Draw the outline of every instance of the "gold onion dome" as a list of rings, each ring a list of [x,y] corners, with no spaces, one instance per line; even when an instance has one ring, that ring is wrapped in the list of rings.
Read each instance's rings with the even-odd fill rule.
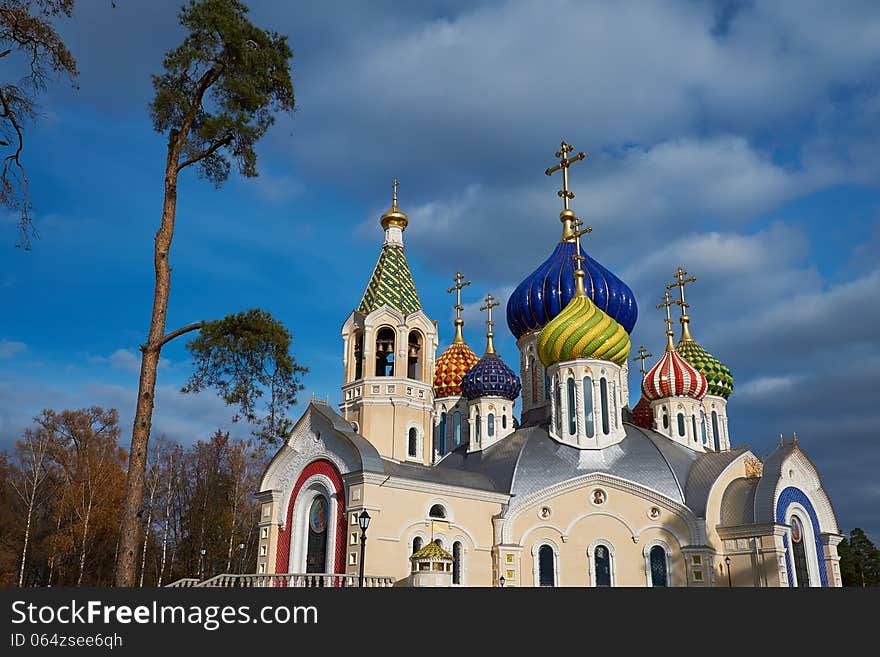
[[[398,200],[397,193],[397,189],[399,181],[395,179],[393,187],[393,200],[391,209],[384,213],[380,218],[380,222],[383,229],[387,230],[389,226],[396,226],[401,228],[401,230],[405,230],[408,224],[408,217],[403,211],[399,209],[397,204]]]
[[[630,337],[622,326],[601,310],[585,295],[576,295],[562,311],[541,330],[537,342],[538,355],[545,367],[558,362],[582,358],[604,359],[623,366],[630,353]]]
[[[435,398],[458,396],[462,396],[461,383],[463,378],[480,359],[465,342],[454,342],[437,358],[435,366],[434,387]]]

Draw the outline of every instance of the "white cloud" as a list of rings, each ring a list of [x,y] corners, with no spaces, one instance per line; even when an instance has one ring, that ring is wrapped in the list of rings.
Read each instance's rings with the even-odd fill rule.
[[[0,340],[0,359],[5,358],[10,358],[27,350],[27,345],[21,342],[3,339],[4,340]]]

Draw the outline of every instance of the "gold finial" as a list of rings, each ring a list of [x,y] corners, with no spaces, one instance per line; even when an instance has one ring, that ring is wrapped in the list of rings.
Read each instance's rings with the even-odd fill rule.
[[[588,226],[582,229],[580,227],[584,225],[582,221],[575,216],[571,222],[572,232],[572,236],[574,237],[575,247],[574,255],[572,257],[575,263],[575,269],[574,273],[575,279],[575,296],[582,297],[586,297],[585,284],[584,286],[585,273],[581,266],[585,258],[581,254],[580,241],[580,237],[584,235],[592,232],[592,227]]]
[[[480,311],[487,311],[487,318],[486,322],[487,328],[487,343],[486,354],[495,353],[493,341],[494,334],[492,330],[494,323],[492,320],[492,308],[499,306],[500,302],[496,301],[494,296],[490,293],[485,297],[486,305],[480,307]]]
[[[399,180],[395,178],[393,182],[393,196],[391,209],[382,215],[380,222],[383,229],[387,231],[390,225],[400,227],[402,231],[408,226],[408,216],[398,208],[398,192]]]
[[[653,354],[647,352],[644,346],[640,346],[638,351],[639,355],[631,360],[636,361],[640,361],[640,370],[643,380],[647,374],[647,370],[645,365],[645,361],[649,358],[653,357]]]
[[[560,144],[560,150],[555,153],[556,157],[561,158],[558,164],[545,170],[545,175],[550,176],[557,171],[562,170],[563,174],[563,189],[558,191],[556,194],[564,200],[564,209],[560,214],[560,220],[563,224],[563,241],[570,241],[574,238],[573,233],[572,221],[576,219],[574,213],[570,208],[570,200],[574,198],[575,194],[569,190],[569,175],[568,170],[571,164],[582,160],[587,156],[583,151],[571,158],[567,157],[575,148],[563,140]]]
[[[673,341],[673,336],[674,334],[672,328],[673,320],[671,319],[670,308],[675,302],[673,301],[668,289],[664,294],[664,302],[656,305],[657,309],[665,307],[666,315],[665,321],[667,328],[666,332],[667,340],[666,350],[667,352],[676,350]]]
[[[682,327],[682,341],[693,341],[689,328],[689,317],[686,311],[689,305],[685,300],[685,293],[684,289],[686,284],[696,282],[696,277],[686,278],[689,273],[679,266],[674,274],[675,282],[666,285],[666,289],[670,290],[678,286],[680,293],[680,299],[674,302],[681,307],[682,313],[680,319]]]
[[[464,276],[461,272],[457,272],[454,278],[455,285],[447,290],[448,293],[456,292],[456,304],[453,306],[456,312],[455,327],[455,337],[452,344],[464,343],[462,332],[463,322],[461,315],[463,308],[461,301],[461,289],[471,284],[470,279],[463,283]]]

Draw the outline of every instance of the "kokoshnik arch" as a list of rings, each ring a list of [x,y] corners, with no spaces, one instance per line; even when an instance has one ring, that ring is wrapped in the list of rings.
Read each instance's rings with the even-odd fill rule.
[[[562,235],[549,257],[516,287],[506,304],[506,321],[519,349],[519,376],[494,349],[492,312],[500,303],[488,294],[486,348],[479,357],[462,338],[461,289],[472,283],[457,272],[449,292],[456,294],[453,342],[438,356],[438,327],[422,306],[406,257],[403,236],[410,219],[398,206],[396,181],[391,209],[380,218],[385,240],[361,301],[342,326],[343,372],[342,401],[338,410],[313,400],[265,471],[258,496],[261,502],[258,574],[296,573],[359,574],[359,514],[366,509],[372,518],[364,572],[404,586],[744,586],[768,587],[841,586],[837,546],[842,537],[818,472],[793,436],[762,459],[729,435],[727,408],[735,383],[729,368],[693,339],[684,288],[697,280],[679,266],[658,308],[665,309],[666,349],[649,369],[645,349],[630,359],[630,335],[639,315],[632,289],[583,249],[580,238],[589,232],[570,207],[569,167],[585,157],[563,142],[547,175],[562,173]],[[641,398],[631,412],[627,379],[630,360],[641,361]],[[674,340],[672,306],[680,307],[681,338]]]

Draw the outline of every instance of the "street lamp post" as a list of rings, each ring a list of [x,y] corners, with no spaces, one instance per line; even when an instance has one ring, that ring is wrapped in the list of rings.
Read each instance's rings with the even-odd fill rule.
[[[360,542],[361,540],[360,552],[359,577],[359,587],[363,587],[364,583],[364,563],[366,536],[367,529],[370,521],[370,516],[366,510],[363,510],[358,517],[358,522],[361,532]]]
[[[200,582],[203,578],[204,572],[204,564],[206,552],[205,548],[200,549],[199,572],[199,578]]]
[[[502,575],[499,579],[499,584],[502,589],[505,585],[505,581],[506,583],[505,577]]]
[[[725,556],[725,563],[727,567],[728,583],[729,588],[733,587],[732,586],[731,574],[730,567],[731,559],[728,555],[726,558]]]

